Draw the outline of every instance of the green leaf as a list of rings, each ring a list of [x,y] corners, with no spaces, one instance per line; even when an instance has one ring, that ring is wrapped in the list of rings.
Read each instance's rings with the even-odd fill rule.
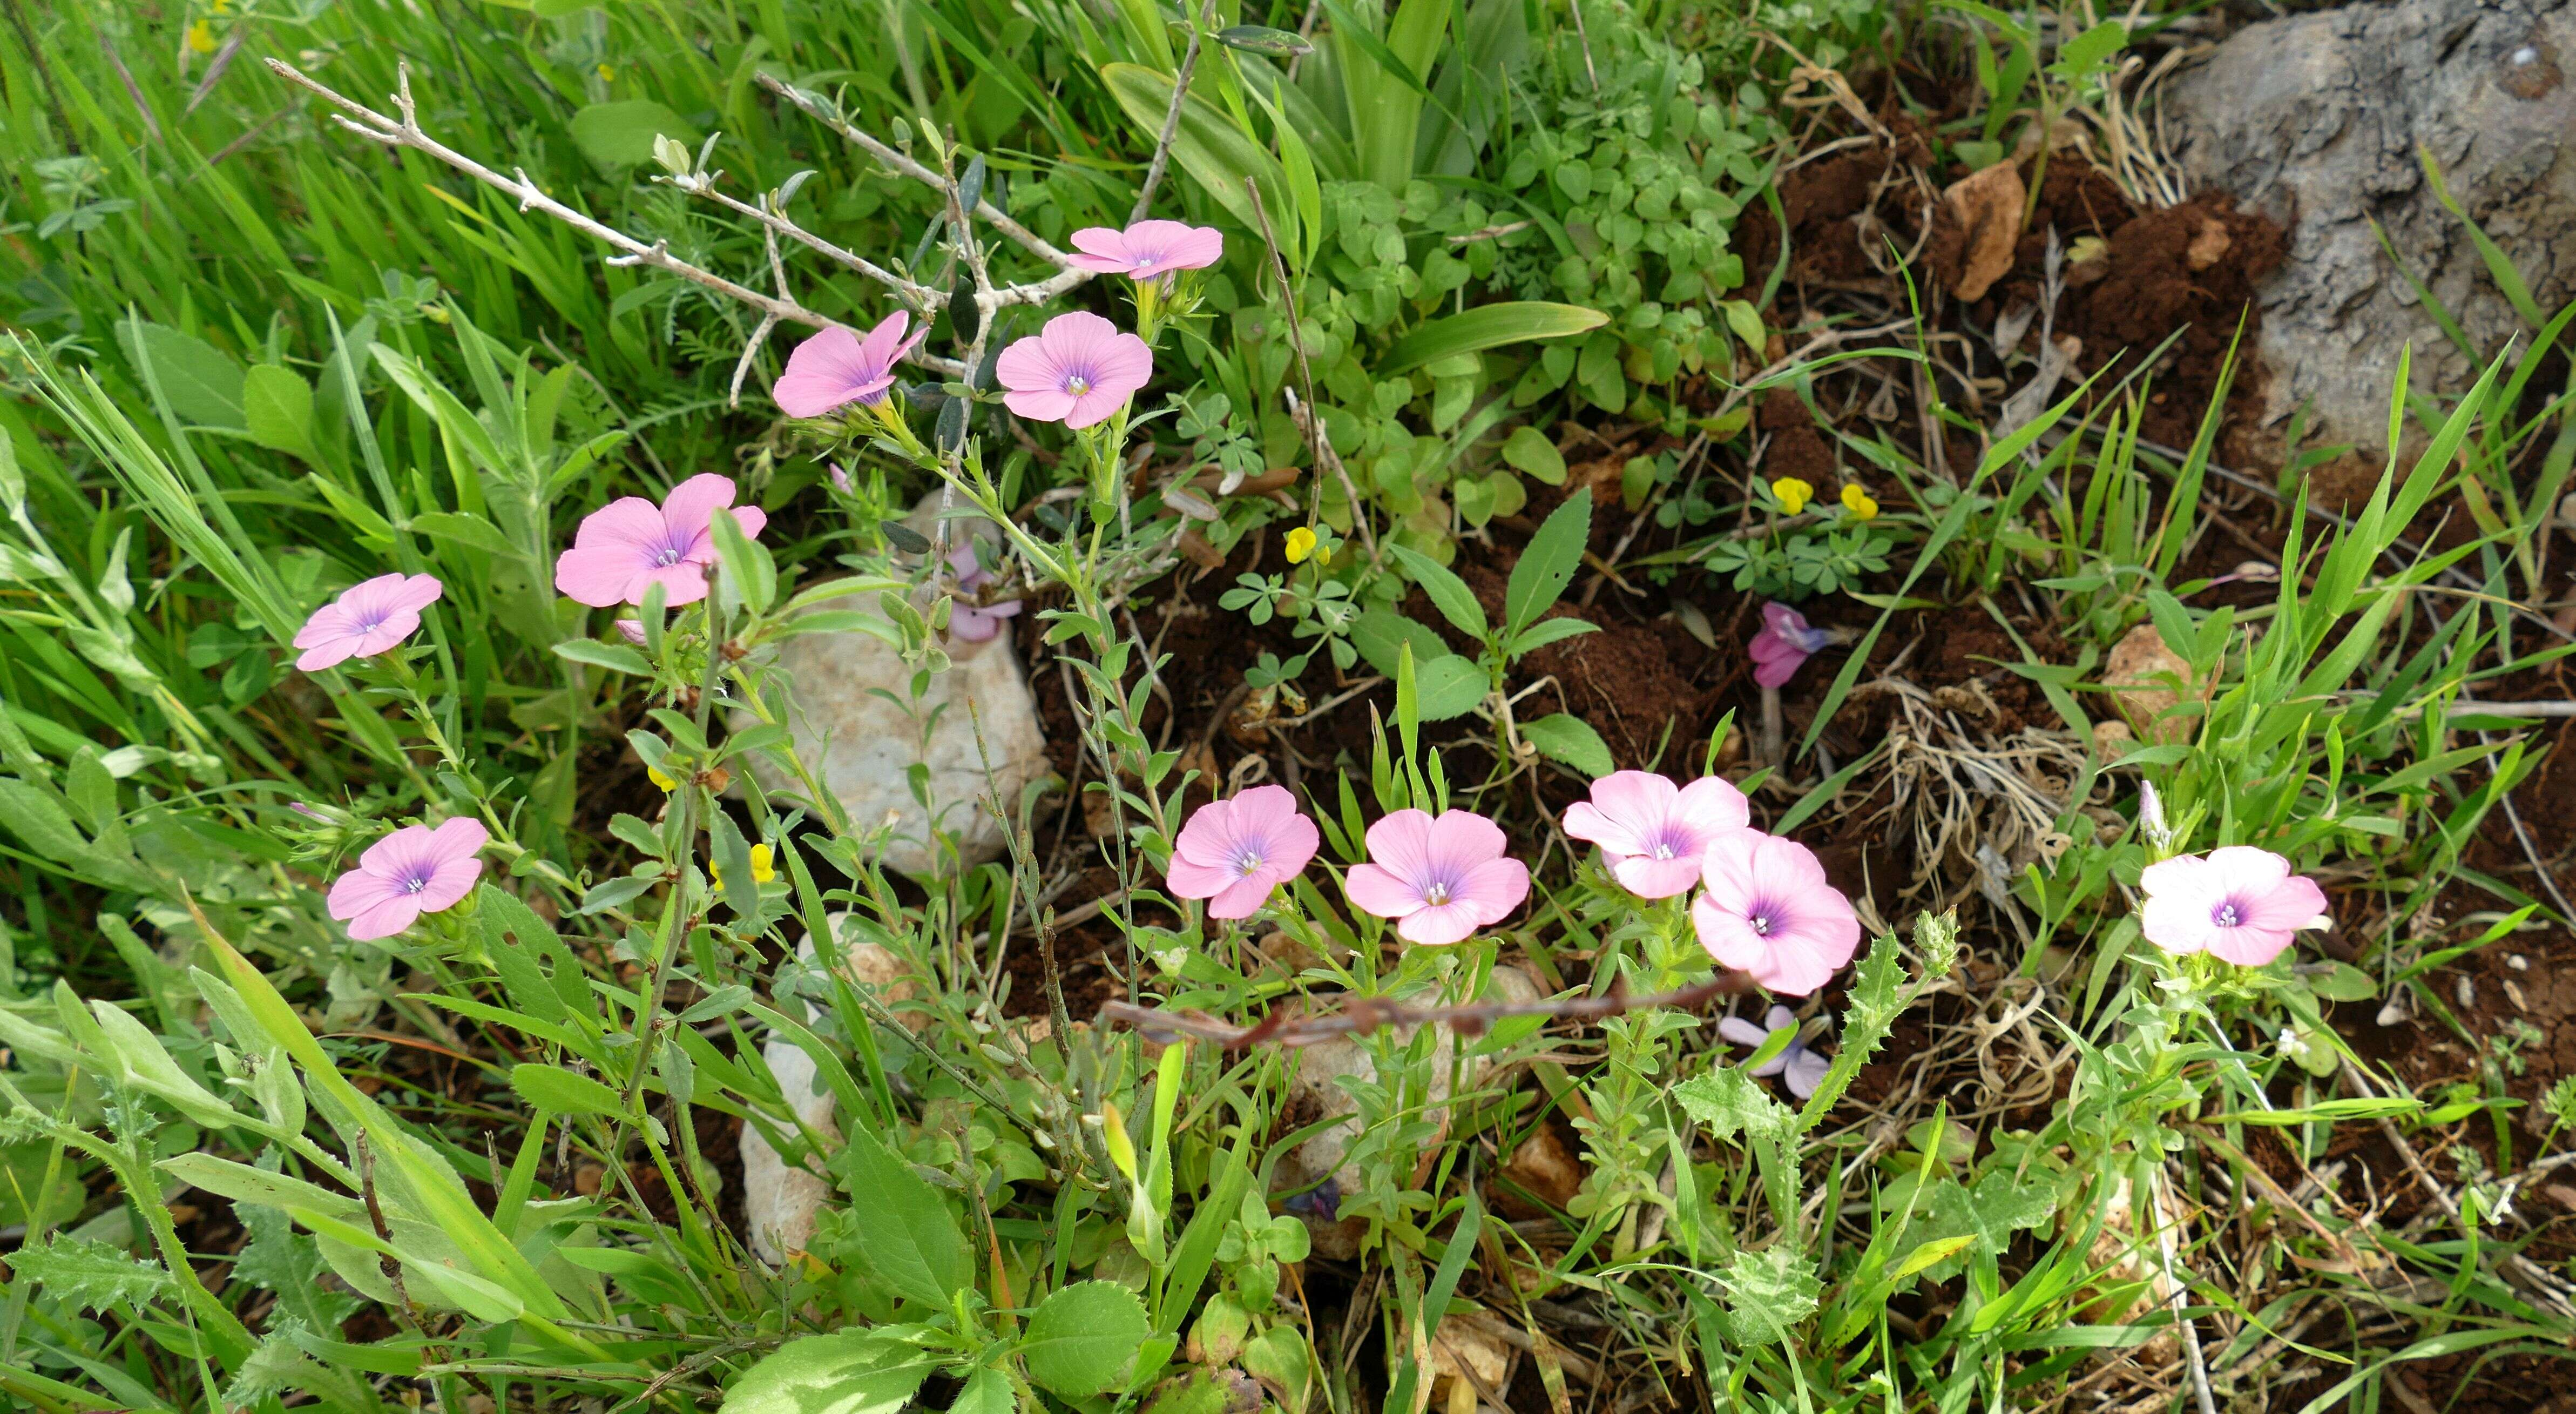
[[[1511,572],[1505,596],[1506,636],[1515,637],[1553,606],[1581,567],[1590,532],[1593,501],[1589,494],[1578,492],[1565,500],[1530,541]]]
[[[624,1118],[626,1111],[621,1095],[600,1081],[559,1067],[535,1063],[522,1063],[511,1068],[510,1085],[531,1106],[553,1115],[592,1115],[611,1118]]]
[[[899,1414],[936,1365],[920,1351],[884,1333],[864,1328],[850,1328],[825,1335],[803,1337],[786,1343],[753,1365],[726,1393],[721,1414]]]
[[[1229,48],[1276,58],[1293,58],[1313,52],[1314,45],[1299,33],[1263,26],[1246,24],[1229,27],[1218,32],[1214,38]]]
[[[313,390],[296,372],[278,365],[262,364],[247,369],[242,392],[245,425],[252,441],[262,447],[291,454],[308,463],[316,461],[313,439]]]
[[[1124,1287],[1108,1281],[1082,1281],[1051,1293],[1032,1315],[1020,1351],[1032,1382],[1066,1399],[1078,1399],[1119,1389],[1138,1350],[1151,1329],[1141,1299]]]
[[[245,425],[245,372],[237,361],[203,340],[164,325],[136,320],[118,324],[116,333],[127,355],[140,370],[146,367],[173,411],[180,419],[195,425],[237,429]]]
[[[1472,590],[1456,574],[1410,546],[1397,545],[1389,548],[1410,579],[1422,587],[1435,606],[1454,627],[1480,644],[1490,636],[1488,621]]]
[[[1247,177],[1258,184],[1263,207],[1279,240],[1294,246],[1296,217],[1279,161],[1236,126],[1233,120],[1194,90],[1183,98],[1181,121],[1173,142],[1173,155],[1213,200],[1247,230],[1260,230],[1246,186]],[[1101,76],[1126,116],[1149,143],[1159,137],[1171,105],[1174,77],[1136,64],[1115,63],[1101,67]],[[1162,32],[1158,16],[1154,32]]]
[[[1553,442],[1535,426],[1525,424],[1514,429],[1501,448],[1501,456],[1508,464],[1549,485],[1563,485],[1567,472],[1566,463]]]
[[[652,100],[639,99],[589,105],[575,114],[570,123],[571,136],[582,152],[602,167],[615,170],[650,162],[656,136],[668,136],[693,149],[699,145],[702,136],[668,107]]]
[[[226,1408],[253,1408],[275,1395],[307,1387],[323,1370],[298,1347],[298,1336],[310,1333],[300,1323],[289,1317],[269,1331],[224,1387],[221,1397]]]
[[[426,535],[490,554],[508,556],[516,553],[496,527],[482,517],[453,512],[439,511],[415,516],[411,522],[412,528]]]
[[[1607,314],[1559,302],[1519,301],[1484,305],[1422,325],[1401,338],[1376,365],[1376,377],[1387,378],[1451,356],[1529,340],[1556,338],[1587,332],[1607,323]]]
[[[1813,1262],[1785,1239],[1759,1249],[1739,1249],[1723,1271],[1725,1331],[1729,1339],[1744,1349],[1782,1344],[1793,1326],[1817,1311],[1822,1287]]]
[[[1000,1368],[988,1367],[976,1371],[966,1382],[950,1405],[947,1414],[1015,1414],[1018,1403],[1010,1376]]]
[[[232,1277],[277,1293],[279,1310],[314,1330],[334,1331],[364,1303],[338,1287],[321,1281],[328,1270],[316,1241],[298,1234],[290,1217],[278,1208],[244,1202],[233,1209],[251,1238],[235,1261]]]
[[[1376,671],[1392,678],[1396,673],[1400,649],[1410,643],[1418,664],[1450,653],[1436,631],[1383,605],[1374,605],[1360,614],[1353,622],[1350,638],[1363,659]]]
[[[9,1255],[14,1278],[79,1309],[102,1311],[118,1306],[138,1308],[174,1285],[168,1272],[159,1265],[142,1261],[121,1249],[93,1239],[57,1234],[38,1244],[27,1245]]]
[[[556,644],[553,651],[561,658],[636,676],[650,676],[653,670],[649,661],[631,645],[586,639],[575,639]]]
[[[1739,1069],[1728,1065],[1676,1085],[1670,1093],[1692,1119],[1705,1126],[1713,1138],[1723,1141],[1742,1133],[1749,1140],[1764,1140],[1788,1133],[1793,1117]]]
[[[2379,991],[2378,982],[2368,973],[2343,962],[2329,962],[2327,972],[2306,978],[2309,988],[2317,997],[2334,1002],[2357,1002],[2375,998]]]
[[[974,1269],[965,1240],[941,1195],[869,1132],[855,1129],[834,1165],[847,1191],[866,1198],[851,1208],[851,1240],[863,1262],[887,1288],[903,1298],[945,1308],[953,1294],[971,1284]]]
[[[1520,729],[1523,736],[1545,756],[1574,767],[1594,779],[1611,774],[1617,768],[1609,748],[1593,727],[1572,714],[1558,713],[1523,724]]]
[[[1416,689],[1418,720],[1426,722],[1444,721],[1466,714],[1482,701],[1491,687],[1483,667],[1462,655],[1445,653],[1425,661],[1417,660]]]

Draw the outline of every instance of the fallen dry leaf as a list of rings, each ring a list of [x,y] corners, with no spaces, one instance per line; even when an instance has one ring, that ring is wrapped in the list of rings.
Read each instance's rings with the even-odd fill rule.
[[[2001,161],[1954,183],[1943,193],[1942,202],[1963,234],[1963,267],[1953,292],[1962,301],[1972,302],[1982,298],[1995,282],[2010,271],[2020,230],[2026,189],[2015,163]]]

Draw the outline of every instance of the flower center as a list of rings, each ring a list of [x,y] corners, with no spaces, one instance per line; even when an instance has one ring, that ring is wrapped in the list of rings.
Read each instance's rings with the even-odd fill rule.
[[[1768,910],[1757,910],[1748,915],[1749,924],[1758,936],[1769,937],[1777,924]]]
[[[1064,392],[1070,396],[1079,397],[1086,395],[1091,389],[1091,381],[1080,373],[1067,376],[1064,385]]]
[[[409,894],[417,894],[424,891],[431,879],[426,872],[414,871],[403,876],[400,881],[404,891]]]
[[[2240,914],[2237,904],[2232,899],[2221,902],[2213,911],[2211,916],[2213,925],[2224,928],[2232,928],[2240,926]]]
[[[1423,890],[1423,898],[1427,906],[1434,907],[1444,906],[1451,901],[1452,892],[1449,884],[1444,881],[1434,881]]]
[[[385,621],[386,615],[376,615],[361,618],[357,620],[354,626],[358,634],[369,634],[380,628]]]
[[[685,557],[685,547],[666,543],[653,550],[653,563],[656,568],[667,568],[680,563]]]
[[[1652,857],[1658,860],[1670,860],[1677,856],[1673,845],[1668,841],[1659,839],[1653,847],[1652,852]]]
[[[1248,877],[1258,872],[1264,863],[1262,856],[1255,852],[1247,851],[1236,860],[1236,867],[1241,875]]]

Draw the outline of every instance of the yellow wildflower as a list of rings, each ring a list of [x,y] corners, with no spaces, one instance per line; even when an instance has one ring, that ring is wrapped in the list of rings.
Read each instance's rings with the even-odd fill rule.
[[[596,72],[599,79],[605,83],[614,83],[616,72],[613,66],[603,62],[597,65]]]
[[[1840,499],[1843,506],[1854,518],[1864,521],[1872,520],[1879,514],[1879,505],[1859,483],[1847,483],[1841,488]]]
[[[750,852],[752,878],[756,885],[766,884],[777,879],[777,872],[774,866],[774,852],[771,846],[765,843],[752,846]],[[719,890],[724,886],[719,866],[710,860],[709,873],[712,881]]]
[[[192,51],[203,54],[212,52],[218,47],[209,25],[204,19],[192,24],[186,32],[186,44]]]
[[[1310,527],[1300,526],[1290,530],[1285,539],[1286,558],[1292,565],[1304,562],[1317,548],[1319,538]]]
[[[1785,513],[1792,515],[1800,514],[1814,497],[1814,488],[1807,481],[1793,477],[1783,477],[1772,482],[1770,489]]]
[[[666,793],[676,790],[677,782],[658,768],[648,765],[648,778],[655,787]]]

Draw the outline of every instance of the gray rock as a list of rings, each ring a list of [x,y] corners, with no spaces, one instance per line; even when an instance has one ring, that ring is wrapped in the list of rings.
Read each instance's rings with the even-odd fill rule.
[[[891,819],[893,830],[880,855],[889,867],[908,873],[928,873],[940,862],[933,832],[952,835],[965,866],[1000,857],[1007,839],[983,802],[989,787],[1013,811],[1025,787],[1051,772],[1033,693],[1005,631],[979,643],[955,638],[945,645],[952,667],[928,679],[919,699],[906,700],[914,673],[896,650],[874,635],[855,631],[797,636],[781,644],[775,667],[792,677],[793,747],[864,835]],[[754,765],[764,790],[794,793],[795,783],[767,765]],[[916,764],[928,766],[928,810],[914,796],[909,773]],[[909,519],[924,536],[933,535],[935,494]],[[870,602],[863,596],[830,601],[832,609],[866,608]],[[993,541],[999,532],[979,522],[976,533]],[[969,523],[960,521],[951,535],[965,535]]]
[[[2401,347],[2412,342],[2414,387],[2456,393],[2472,382],[2478,367],[2451,342],[2372,232],[2374,217],[2399,255],[2486,357],[2530,328],[2492,282],[2464,225],[2443,207],[2422,169],[2418,147],[2428,150],[2451,194],[2511,258],[2546,315],[2576,295],[2576,96],[2560,67],[2576,60],[2576,9],[2566,0],[2400,0],[2290,16],[2245,27],[2163,89],[2162,129],[2192,191],[2215,187],[2292,228],[2288,261],[2262,288],[2261,355],[2270,372],[2265,422],[2277,426],[2304,402],[2321,439],[2384,451],[2388,405]]]

